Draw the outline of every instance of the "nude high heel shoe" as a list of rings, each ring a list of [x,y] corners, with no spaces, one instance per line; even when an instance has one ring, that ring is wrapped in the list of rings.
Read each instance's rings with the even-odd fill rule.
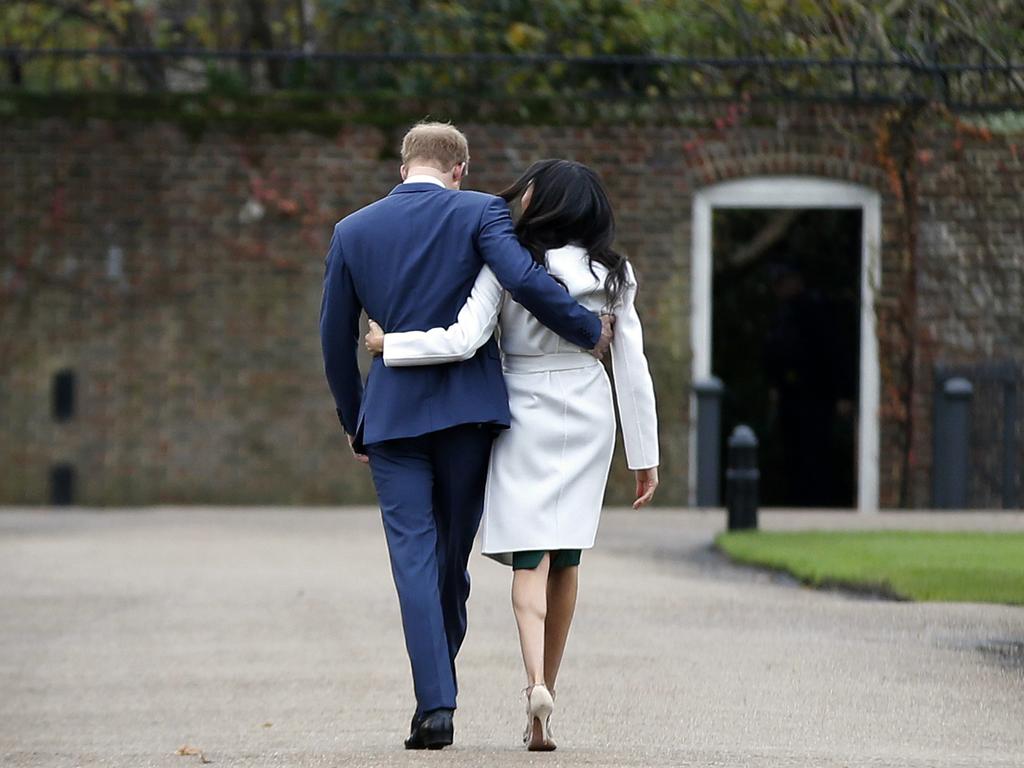
[[[529,751],[552,751],[556,749],[556,745],[552,739],[549,730],[549,720],[553,711],[554,703],[552,695],[542,682],[526,688],[527,698],[527,711],[528,719],[523,741]]]

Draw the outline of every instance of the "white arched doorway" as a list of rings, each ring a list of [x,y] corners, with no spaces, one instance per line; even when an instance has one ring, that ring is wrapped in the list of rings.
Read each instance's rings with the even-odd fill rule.
[[[881,197],[876,191],[860,185],[812,176],[760,176],[723,182],[698,190],[693,199],[691,310],[692,381],[711,376],[712,344],[711,312],[713,267],[712,216],[714,208],[812,208],[861,209],[862,217],[861,290],[859,398],[856,457],[857,508],[861,512],[877,512],[879,496],[879,416],[880,376],[875,321],[875,299],[880,285]],[[691,393],[689,471],[690,505],[696,503],[696,399]]]

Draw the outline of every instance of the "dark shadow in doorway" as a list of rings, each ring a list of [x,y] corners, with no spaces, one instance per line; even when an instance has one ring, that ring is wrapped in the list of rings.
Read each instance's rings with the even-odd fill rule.
[[[841,209],[715,209],[713,215],[712,372],[724,381],[723,427],[727,435],[738,422],[752,426],[760,439],[761,503],[771,507],[853,507],[856,502],[855,477],[861,269],[861,211]]]

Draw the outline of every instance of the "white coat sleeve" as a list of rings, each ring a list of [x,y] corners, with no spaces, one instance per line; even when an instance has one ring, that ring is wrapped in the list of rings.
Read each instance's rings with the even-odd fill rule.
[[[504,290],[489,266],[484,266],[478,276],[467,300],[461,309],[454,324],[446,328],[440,327],[424,331],[410,331],[385,334],[383,356],[385,366],[392,367],[433,365],[467,360],[492,337],[496,327],[504,294]]]
[[[618,410],[628,467],[632,470],[652,468],[659,464],[659,450],[655,393],[647,359],[644,352],[642,327],[635,306],[637,283],[631,266],[627,264],[627,284],[615,311],[616,316],[611,347],[612,366]]]

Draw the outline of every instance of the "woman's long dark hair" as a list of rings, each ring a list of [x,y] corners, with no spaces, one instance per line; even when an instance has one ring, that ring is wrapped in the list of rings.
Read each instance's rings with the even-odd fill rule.
[[[517,180],[498,195],[510,203],[521,197],[532,184],[533,188],[529,204],[516,223],[516,232],[521,242],[531,253],[536,261],[546,267],[545,253],[549,250],[573,244],[587,250],[591,272],[595,275],[593,264],[598,263],[609,269],[604,285],[609,309],[615,306],[626,286],[626,257],[613,249],[615,226],[612,208],[606,191],[598,175],[584,164],[567,160],[549,159],[536,162]]]

